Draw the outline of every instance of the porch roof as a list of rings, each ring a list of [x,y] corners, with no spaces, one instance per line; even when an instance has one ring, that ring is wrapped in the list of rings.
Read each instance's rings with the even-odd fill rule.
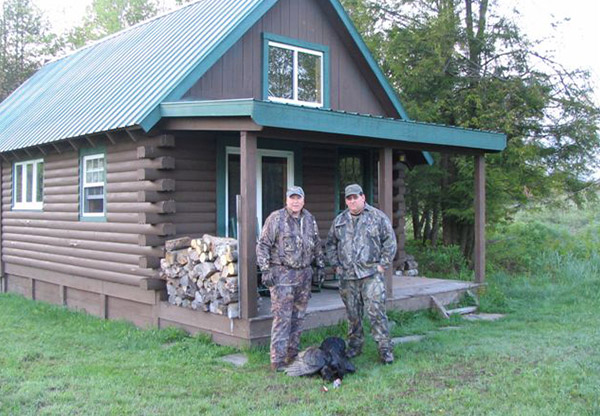
[[[232,117],[249,118],[259,127],[275,128],[362,137],[430,146],[448,147],[486,152],[500,152],[506,148],[506,135],[500,133],[454,127],[443,125],[380,117],[362,114],[307,107],[248,99],[237,99],[233,100],[164,102],[160,105],[161,117],[168,118],[209,118]],[[424,153],[428,159],[432,157],[428,154]]]

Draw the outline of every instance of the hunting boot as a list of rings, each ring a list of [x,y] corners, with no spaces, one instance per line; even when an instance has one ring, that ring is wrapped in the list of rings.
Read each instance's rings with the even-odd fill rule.
[[[271,363],[270,367],[272,372],[280,372],[284,371],[285,368],[285,364],[283,363]]]
[[[385,364],[392,364],[394,360],[394,356],[393,354],[392,347],[389,345],[380,345],[378,349],[379,353],[379,357],[382,363]]]
[[[350,358],[356,357],[362,353],[362,347],[358,346],[350,346],[347,351],[346,354],[347,357]]]

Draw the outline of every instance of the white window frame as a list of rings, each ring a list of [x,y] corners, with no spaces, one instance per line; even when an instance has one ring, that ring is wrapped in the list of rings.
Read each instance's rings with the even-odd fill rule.
[[[106,217],[106,155],[103,153],[97,153],[88,155],[82,157],[82,164],[81,187],[81,205],[80,209],[82,217]],[[99,213],[95,213],[85,212],[85,189],[90,188],[96,187],[100,187],[100,185],[103,189],[103,212]],[[96,159],[104,159],[104,181],[98,182],[87,183],[87,172],[86,168],[88,160],[93,160]]]
[[[293,51],[293,74],[292,78],[293,82],[293,99],[288,99],[269,95],[268,97],[269,101],[284,103],[314,107],[324,107],[324,52],[313,50],[269,40],[268,45],[269,49],[272,46]],[[319,102],[311,102],[298,100],[298,53],[300,52],[320,57],[320,91],[321,93]],[[269,79],[268,68],[267,70],[266,79],[269,84]]]
[[[37,189],[38,185],[37,181],[38,175],[37,168],[39,163],[44,163],[44,159],[37,159],[14,163],[13,172],[13,209],[20,210],[43,210],[43,190],[42,193],[42,201],[37,201]],[[27,188],[27,165],[33,165],[32,174],[33,175],[32,182],[32,202],[26,202]],[[17,201],[17,185],[16,181],[17,173],[17,169],[21,169],[21,201]]]
[[[287,188],[294,186],[294,151],[284,151],[264,149],[257,149],[256,171],[257,173],[257,220],[259,232],[262,230],[262,171],[262,157],[279,157],[287,159]],[[229,235],[229,226],[228,222],[229,214],[229,171],[228,167],[229,161],[229,155],[233,154],[240,155],[241,153],[239,147],[228,147],[226,149],[225,178],[225,235]]]

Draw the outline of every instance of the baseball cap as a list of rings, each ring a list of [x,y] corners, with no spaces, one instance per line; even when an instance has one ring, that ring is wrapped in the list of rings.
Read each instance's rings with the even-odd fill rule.
[[[293,187],[289,187],[286,193],[286,197],[290,197],[294,195],[300,195],[303,199],[305,195],[303,189],[299,186],[291,186]]]
[[[356,184],[350,184],[352,185],[348,185],[345,189],[345,196],[346,198],[352,195],[359,195],[363,194],[363,191],[360,185]]]

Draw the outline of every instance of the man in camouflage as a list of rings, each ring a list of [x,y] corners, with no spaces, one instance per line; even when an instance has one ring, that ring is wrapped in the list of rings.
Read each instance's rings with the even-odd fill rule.
[[[326,247],[327,258],[340,278],[340,294],[345,305],[349,324],[348,332],[349,356],[355,356],[361,353],[364,340],[362,322],[363,310],[365,306],[371,325],[372,335],[378,345],[379,356],[383,363],[390,364],[394,360],[385,305],[386,296],[384,271],[391,266],[397,247],[395,235],[389,219],[384,213],[366,203],[362,188],[355,183],[345,188],[345,201],[348,208],[335,218],[329,232]]]
[[[286,206],[270,214],[265,223],[257,245],[257,262],[262,274],[262,283],[270,289],[273,319],[270,351],[271,369],[280,370],[297,356],[304,318],[311,291],[312,273],[313,275],[312,263],[316,265],[317,273],[321,274],[324,267],[324,259],[316,221],[312,214],[304,208],[304,192],[301,187],[294,186],[288,189],[286,196]]]

